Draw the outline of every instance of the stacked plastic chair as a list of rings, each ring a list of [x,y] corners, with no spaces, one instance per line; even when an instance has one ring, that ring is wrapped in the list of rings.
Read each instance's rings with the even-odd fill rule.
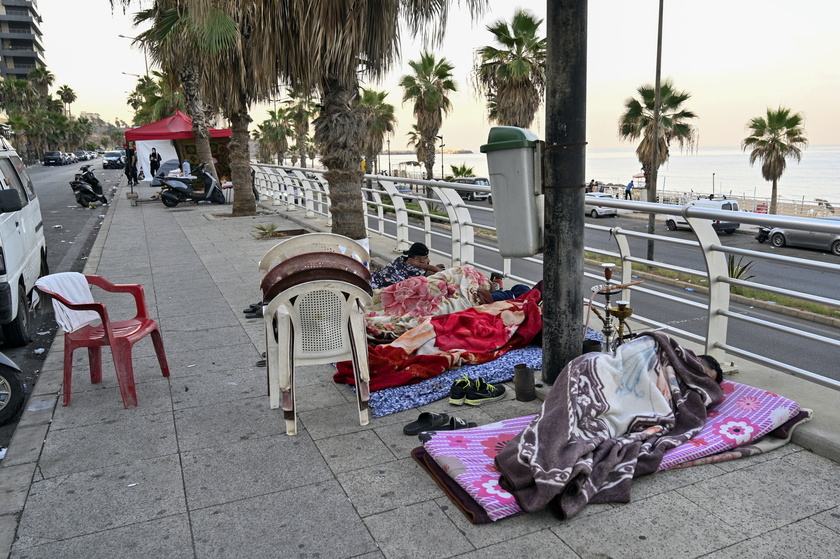
[[[366,336],[364,324],[364,308],[372,303],[369,271],[366,265],[369,259],[367,250],[355,241],[339,235],[324,233],[311,233],[288,239],[269,250],[260,262],[260,270],[263,274],[261,285],[265,306],[263,310],[266,338],[266,358],[270,403],[271,409],[283,408],[287,434],[297,434],[296,406],[294,385],[295,367],[349,360],[353,362],[360,425],[369,423],[369,373]]]

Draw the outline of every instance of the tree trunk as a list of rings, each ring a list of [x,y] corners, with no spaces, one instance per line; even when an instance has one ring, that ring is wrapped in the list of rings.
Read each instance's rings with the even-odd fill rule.
[[[333,221],[332,232],[356,240],[366,238],[367,234],[365,225],[363,199],[361,189],[363,174],[361,170],[362,148],[364,141],[364,116],[355,105],[358,94],[358,83],[343,84],[333,77],[325,77],[322,82],[322,107],[320,115],[314,120],[315,130],[315,141],[322,156],[321,160],[328,170],[325,174],[330,190],[330,209]]]
[[[777,179],[774,178],[772,182],[771,198],[769,212],[771,214],[777,214]]]
[[[184,66],[179,71],[179,77],[185,97],[187,110],[192,120],[192,132],[195,138],[197,156],[200,162],[208,163],[206,169],[218,182],[218,175],[214,164],[209,140],[210,136],[207,128],[203,102],[201,98],[197,72],[193,66]]]
[[[252,185],[249,151],[249,139],[248,126],[251,121],[246,110],[240,110],[230,115],[232,134],[229,145],[231,172],[231,179],[234,186],[233,207],[232,216],[256,215],[256,205]]]
[[[426,142],[425,157],[426,180],[433,180],[433,174],[435,159],[435,142],[434,140],[435,136],[433,135],[431,140]]]

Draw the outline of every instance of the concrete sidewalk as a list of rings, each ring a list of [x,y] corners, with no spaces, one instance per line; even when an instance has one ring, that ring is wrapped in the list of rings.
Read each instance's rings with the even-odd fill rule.
[[[135,369],[139,407],[124,410],[108,355],[101,385],[87,382],[87,356],[77,351],[71,406],[61,407],[62,340],[56,339],[0,470],[0,554],[18,558],[272,558],[279,557],[370,558],[527,557],[531,558],[840,557],[840,416],[837,393],[741,362],[739,381],[776,391],[815,410],[814,420],[796,430],[795,443],[762,456],[656,474],[636,481],[629,505],[591,505],[572,520],[560,522],[544,511],[486,525],[472,526],[408,454],[418,441],[402,434],[402,427],[423,411],[441,411],[483,424],[536,411],[540,402],[522,403],[510,398],[474,408],[455,408],[444,401],[358,425],[354,396],[346,386],[333,384],[330,365],[298,369],[299,436],[286,437],[282,411],[269,409],[264,369],[255,366],[264,347],[262,320],[246,319],[241,310],[260,299],[257,262],[274,241],[256,239],[254,225],[276,223],[280,229],[328,229],[322,219],[304,219],[302,211],[243,218],[224,217],[230,206],[184,205],[171,210],[154,201],[131,206],[121,189],[108,213],[86,270],[117,282],[144,284],[149,309],[160,321],[172,375],[163,379],[148,339],[136,347]],[[393,240],[372,238],[371,251],[383,262],[395,257]],[[124,303],[111,302],[108,310],[129,311]],[[143,198],[152,190],[140,187]]]

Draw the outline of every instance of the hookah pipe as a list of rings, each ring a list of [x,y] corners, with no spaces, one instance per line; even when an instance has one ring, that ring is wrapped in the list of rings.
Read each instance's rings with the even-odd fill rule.
[[[606,283],[592,288],[593,294],[588,306],[589,313],[594,312],[604,325],[602,332],[604,336],[601,349],[606,352],[611,351],[613,342],[612,338],[615,331],[612,324],[612,316],[618,318],[619,324],[617,335],[617,343],[621,345],[624,334],[625,320],[632,315],[632,308],[628,307],[628,301],[618,301],[616,308],[610,307],[610,296],[625,288],[643,283],[643,281],[639,281],[610,285],[609,283],[612,278],[612,269],[615,264],[607,263],[603,265]],[[598,309],[593,306],[594,298],[603,292],[606,300],[604,310],[606,316],[602,316]],[[589,323],[589,314],[585,323]],[[584,340],[586,329],[584,328]]]

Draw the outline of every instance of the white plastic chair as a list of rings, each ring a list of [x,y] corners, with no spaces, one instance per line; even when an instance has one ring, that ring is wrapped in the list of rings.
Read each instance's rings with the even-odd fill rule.
[[[359,242],[344,236],[331,233],[318,232],[299,235],[282,241],[267,251],[259,263],[260,276],[263,276],[278,263],[291,257],[306,253],[317,252],[330,252],[343,254],[359,261],[367,267],[370,261],[369,251]]]
[[[270,401],[270,408],[277,409],[282,403],[288,436],[297,434],[294,382],[294,370],[297,365],[322,364],[352,359],[353,364],[360,424],[368,425],[369,374],[367,340],[364,323],[364,306],[372,304],[372,298],[367,292],[352,284],[336,281],[318,280],[293,286],[274,297],[264,309],[267,369]]]

